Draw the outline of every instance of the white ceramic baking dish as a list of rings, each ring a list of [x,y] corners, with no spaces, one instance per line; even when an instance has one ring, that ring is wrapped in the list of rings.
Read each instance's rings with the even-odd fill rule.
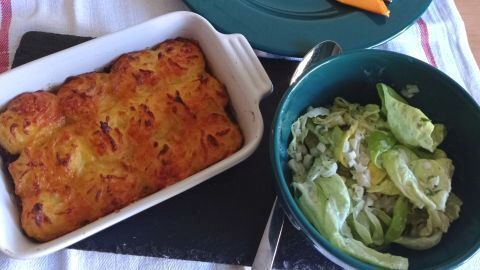
[[[110,63],[124,53],[148,48],[170,38],[183,37],[198,41],[206,57],[209,67],[216,77],[226,85],[235,115],[244,135],[244,145],[240,150],[231,156],[177,183],[140,200],[122,209],[61,237],[45,243],[34,242],[22,232],[19,220],[19,210],[16,204],[12,181],[2,171],[0,182],[0,250],[6,255],[16,258],[31,258],[46,255],[68,246],[184,191],[239,163],[251,155],[258,145],[263,134],[263,122],[259,107],[260,100],[272,90],[272,84],[250,45],[244,37],[238,34],[225,35],[218,32],[203,18],[191,12],[174,12],[148,21],[141,24],[79,45],[32,62],[0,75],[0,106],[4,106],[11,99],[23,92],[50,88],[61,83],[68,77],[100,69]]]

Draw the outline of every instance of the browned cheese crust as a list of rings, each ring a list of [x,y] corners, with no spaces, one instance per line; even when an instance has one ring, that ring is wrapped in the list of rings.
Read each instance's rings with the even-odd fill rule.
[[[19,155],[18,159],[9,165],[9,171],[14,180],[15,192],[20,198],[22,207],[21,224],[27,235],[39,241],[47,241],[63,235],[161,189],[177,182],[236,152],[241,146],[243,139],[238,125],[229,118],[226,112],[228,96],[223,85],[206,71],[205,60],[200,48],[193,42],[183,39],[167,40],[152,49],[125,54],[115,61],[109,72],[94,72],[70,78],[59,87],[57,94],[41,91],[19,95],[8,104],[6,110],[0,116],[0,143],[8,152]]]

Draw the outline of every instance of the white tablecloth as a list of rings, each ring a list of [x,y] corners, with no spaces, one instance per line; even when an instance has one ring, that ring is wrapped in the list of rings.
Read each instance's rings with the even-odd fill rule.
[[[0,72],[7,70],[10,66],[22,35],[28,31],[41,31],[84,36],[98,36],[118,30],[175,10],[184,10],[188,8],[179,0],[125,0],[121,1],[75,0],[57,1],[53,0],[0,0]],[[476,100],[480,102],[480,73],[468,44],[465,27],[453,0],[434,0],[425,14],[408,30],[379,48],[399,52],[413,56],[439,68],[460,83]],[[26,261],[12,260],[0,254],[0,269],[238,269],[242,267],[192,262],[162,258],[155,258],[73,250],[67,249],[42,258]],[[476,255],[459,269],[480,269],[480,254]]]

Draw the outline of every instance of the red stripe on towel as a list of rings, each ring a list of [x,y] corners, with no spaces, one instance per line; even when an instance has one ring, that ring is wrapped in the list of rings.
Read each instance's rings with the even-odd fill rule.
[[[11,8],[11,0],[0,0],[1,11],[2,17],[0,25],[0,72],[3,72],[9,69],[9,54],[8,50],[9,42],[9,31],[11,20],[12,15]]]
[[[418,23],[420,31],[420,38],[421,44],[428,61],[432,66],[437,67],[437,66],[429,41],[429,33],[428,28],[425,22],[421,17],[418,21]]]

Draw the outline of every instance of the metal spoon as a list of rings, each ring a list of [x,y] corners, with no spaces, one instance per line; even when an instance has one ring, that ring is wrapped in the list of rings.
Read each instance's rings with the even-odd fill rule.
[[[326,58],[332,56],[340,54],[342,50],[339,44],[333,41],[325,41],[318,44],[314,47],[305,55],[303,59],[299,64],[293,74],[290,83],[290,85],[294,84],[298,79],[302,75],[310,68],[314,65],[322,61]]]
[[[276,197],[267,223],[254,260],[252,267],[253,270],[268,270],[272,269],[281,234],[282,232],[285,214]],[[307,53],[297,67],[290,81],[290,85],[296,83],[299,78],[314,65],[320,62],[324,59],[341,53],[341,48],[335,41],[325,41],[318,44]]]

